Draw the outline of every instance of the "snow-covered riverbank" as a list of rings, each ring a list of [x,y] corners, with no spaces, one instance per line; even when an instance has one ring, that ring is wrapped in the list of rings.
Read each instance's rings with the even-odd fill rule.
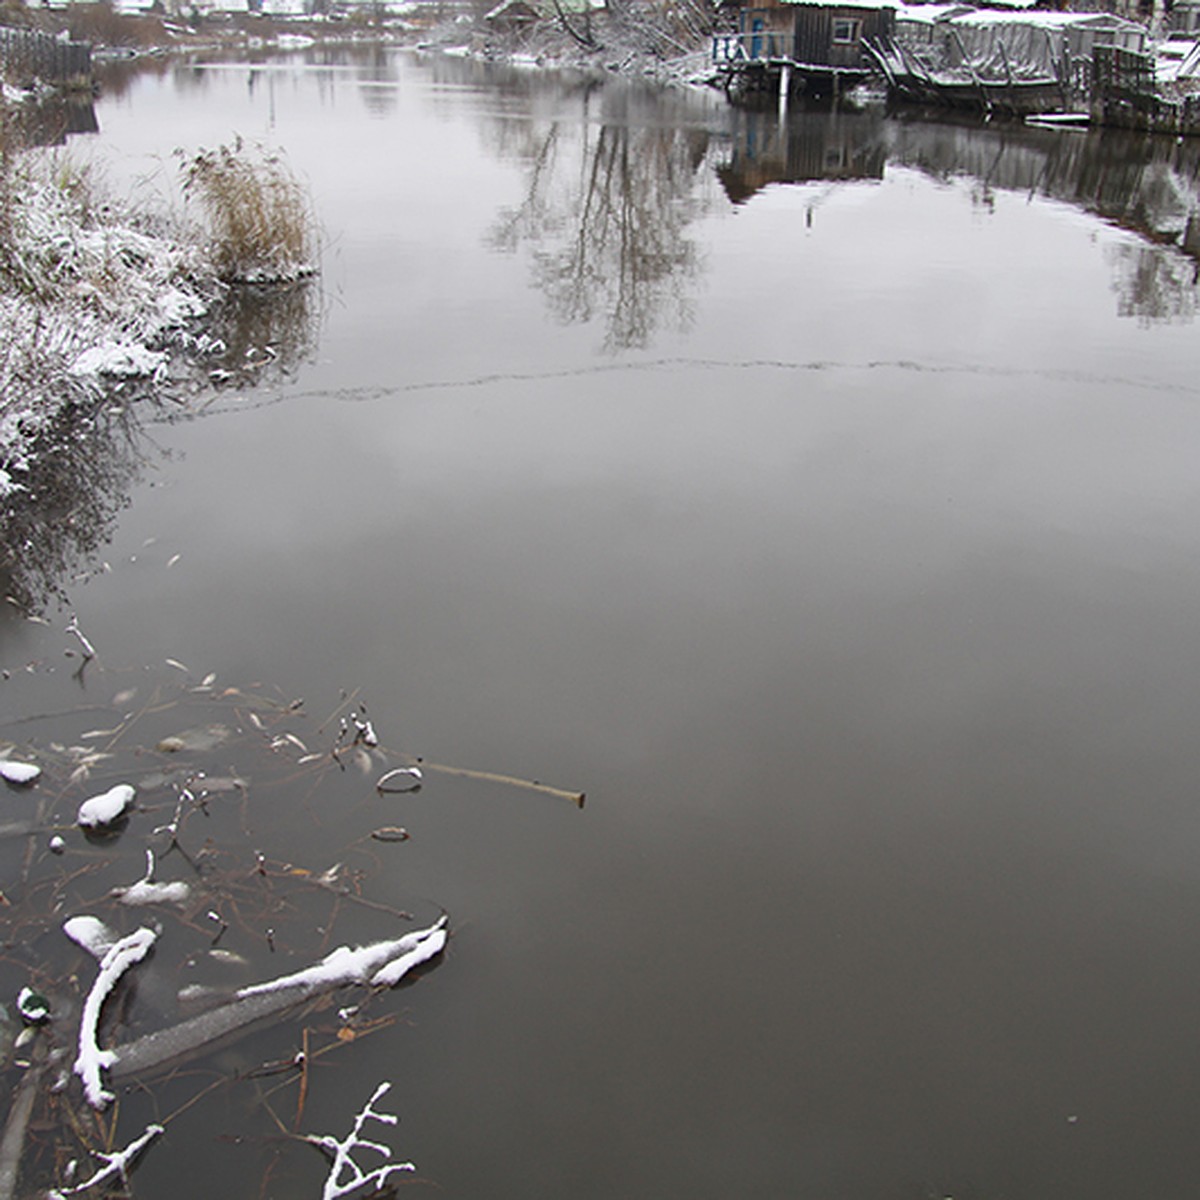
[[[9,148],[0,163],[0,322],[7,333],[0,364],[0,497],[22,488],[39,431],[66,405],[97,403],[124,379],[165,380],[172,349],[196,348],[197,335],[191,324],[207,310],[223,291],[202,240],[163,220],[136,213],[104,193],[88,174],[60,153]]]
[[[113,426],[135,400],[178,399],[198,385],[260,382],[264,372],[283,368],[301,351],[311,311],[301,279],[314,272],[315,242],[307,197],[278,155],[240,144],[202,152],[181,166],[183,209],[146,211],[112,196],[92,172],[63,151],[20,146],[21,104],[6,94],[0,143],[0,327],[6,332],[0,351],[0,561],[8,595],[23,609],[37,605],[53,587],[39,575],[62,575],[71,556],[61,539],[93,547],[107,529],[107,518],[90,510],[120,505],[120,486],[108,505],[84,499],[112,491],[110,476],[128,474],[127,468],[94,462],[98,447],[129,436]],[[54,561],[42,572],[29,565],[40,557]]]

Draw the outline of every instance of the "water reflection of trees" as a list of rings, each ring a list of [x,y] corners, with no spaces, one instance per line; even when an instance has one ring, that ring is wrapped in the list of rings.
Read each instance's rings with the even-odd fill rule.
[[[209,383],[242,387],[274,384],[292,376],[315,347],[323,315],[320,290],[309,280],[288,285],[265,287],[240,287],[226,294],[204,321],[209,352],[204,359]]]
[[[34,441],[20,490],[5,496],[0,514],[0,577],[7,599],[22,612],[35,613],[57,600],[64,601],[66,585],[85,574],[113,533],[116,521],[143,469],[143,452],[131,408],[105,404],[90,412],[74,407],[63,408],[40,429]]]
[[[148,463],[163,454],[145,435],[145,419],[202,414],[214,391],[223,387],[252,388],[273,385],[290,376],[314,349],[322,315],[320,290],[310,283],[283,288],[239,289],[228,294],[208,315],[194,355],[175,362],[168,388],[135,381],[113,386],[105,396],[62,406],[37,427],[21,470],[15,473],[21,487],[0,499],[0,582],[10,603],[24,613],[36,613],[65,599],[69,586],[92,573]]]
[[[1111,247],[1107,255],[1113,271],[1113,289],[1118,297],[1118,311],[1121,316],[1137,318],[1143,325],[1171,321],[1184,323],[1194,320],[1198,309],[1198,267],[1194,259],[1156,244],[1124,243]]]
[[[676,122],[636,120],[628,107],[601,96],[601,121],[588,120],[586,97],[584,117],[526,126],[519,155],[527,170],[525,193],[519,204],[503,211],[490,233],[491,245],[509,252],[530,245],[534,279],[555,315],[566,324],[603,319],[607,351],[645,347],[661,327],[686,328],[692,317],[692,294],[701,266],[700,250],[687,231],[707,205],[702,181],[711,138],[705,129]],[[511,124],[506,135],[510,153],[513,133]]]

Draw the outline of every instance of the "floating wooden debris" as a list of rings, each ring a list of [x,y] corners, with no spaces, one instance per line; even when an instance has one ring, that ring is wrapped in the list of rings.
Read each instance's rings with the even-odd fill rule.
[[[363,1137],[362,1130],[368,1120],[394,1127],[399,1121],[395,1115],[377,1111],[373,1105],[392,1087],[388,1081],[378,1085],[370,1098],[355,1118],[351,1132],[342,1140],[329,1135],[306,1135],[304,1139],[328,1155],[331,1166],[322,1191],[322,1200],[340,1200],[353,1194],[364,1194],[368,1186],[376,1193],[384,1190],[392,1174],[416,1171],[414,1162],[392,1162],[392,1151],[387,1145]],[[385,1164],[365,1172],[352,1157],[360,1148],[385,1156]]]
[[[109,1180],[118,1180],[125,1182],[135,1160],[153,1140],[165,1132],[163,1125],[153,1124],[147,1126],[144,1133],[119,1152],[111,1154],[99,1151],[92,1151],[104,1165],[91,1176],[77,1185],[63,1189],[51,1189],[47,1194],[50,1200],[60,1200],[69,1195],[75,1195],[88,1191]]]
[[[529,780],[502,774],[434,763],[421,759],[421,764],[425,771],[438,773],[535,791],[560,798],[569,800],[579,808],[583,808],[586,800],[586,793],[573,791],[545,784],[537,780]]]
[[[95,657],[95,649],[80,628],[76,615],[72,613],[65,631],[75,636],[81,646],[85,661]]]
[[[371,837],[375,840],[383,842],[398,842],[408,840],[410,836],[406,829],[399,827],[384,827],[376,829],[372,832]]]
[[[195,752],[208,752],[225,743],[232,737],[232,730],[227,726],[220,724],[211,724],[182,731],[178,734],[163,738],[156,745],[157,750],[164,753]]]
[[[419,789],[422,783],[423,775],[420,768],[411,766],[398,768],[389,771],[379,778],[376,783],[376,790],[381,794],[400,794],[414,791]]]

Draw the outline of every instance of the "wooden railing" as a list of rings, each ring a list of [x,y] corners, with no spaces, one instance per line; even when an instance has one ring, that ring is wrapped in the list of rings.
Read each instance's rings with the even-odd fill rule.
[[[712,58],[716,64],[729,64],[750,61],[791,61],[794,55],[795,38],[793,33],[767,30],[740,33],[718,34],[713,36]]]

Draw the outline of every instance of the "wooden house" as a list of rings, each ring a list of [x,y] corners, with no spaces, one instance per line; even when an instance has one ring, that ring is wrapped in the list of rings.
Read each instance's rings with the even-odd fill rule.
[[[840,93],[865,79],[875,69],[865,45],[890,39],[899,0],[768,0],[738,10],[736,32],[714,36],[713,58],[732,102],[754,103],[753,98],[777,95],[783,105],[790,93],[837,99]]]
[[[1196,36],[1200,36],[1200,0],[1176,0],[1168,8],[1166,22],[1166,27],[1169,32]]]
[[[732,56],[745,60],[790,62],[794,66],[854,70],[867,65],[862,47],[863,40],[891,37],[898,0],[847,0],[841,3],[828,0],[774,0],[772,2],[739,9],[737,32],[730,50]]]

